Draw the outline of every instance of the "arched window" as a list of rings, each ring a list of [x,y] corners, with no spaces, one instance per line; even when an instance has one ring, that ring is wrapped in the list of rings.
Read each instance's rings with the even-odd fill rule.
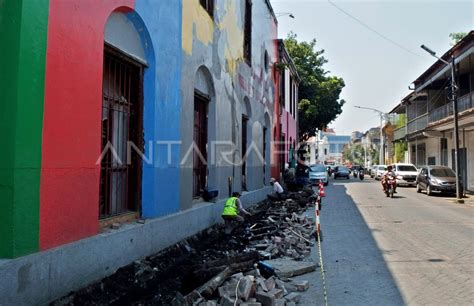
[[[200,197],[202,192],[208,185],[209,170],[208,167],[208,151],[209,129],[209,108],[213,95],[213,87],[211,75],[208,69],[204,67],[199,68],[196,75],[194,94],[194,112],[193,135],[194,146],[193,155],[193,197]]]
[[[102,125],[102,147],[100,181],[100,194],[99,201],[100,217],[104,218],[133,211],[139,212],[141,203],[141,181],[143,142],[143,74],[147,63],[144,49],[139,33],[127,15],[132,13],[113,12],[109,17],[105,28],[105,36],[103,76]]]

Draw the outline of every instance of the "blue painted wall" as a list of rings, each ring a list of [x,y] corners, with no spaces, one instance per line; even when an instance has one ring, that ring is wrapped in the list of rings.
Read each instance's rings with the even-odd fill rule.
[[[141,18],[147,30],[142,32],[149,64],[144,76],[144,124],[145,154],[149,159],[152,155],[152,163],[143,162],[142,193],[142,215],[146,218],[162,216],[179,211],[180,195],[180,171],[179,166],[180,146],[175,144],[171,146],[171,159],[168,154],[169,146],[158,142],[175,141],[181,140],[180,123],[181,97],[180,93],[182,60],[181,51],[182,23],[182,0],[165,1],[142,0],[136,2],[135,10]],[[147,46],[147,42],[151,42],[151,48]]]

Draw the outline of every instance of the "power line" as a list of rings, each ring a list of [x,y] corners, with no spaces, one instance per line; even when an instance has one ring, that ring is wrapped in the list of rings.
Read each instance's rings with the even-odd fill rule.
[[[420,55],[415,53],[408,49],[402,45],[386,36],[368,25],[356,17],[352,15],[334,3],[330,0],[328,0],[329,4],[330,4],[347,16],[355,21],[370,31],[374,33],[380,37],[396,46],[401,49],[415,56],[420,57],[422,56]]]

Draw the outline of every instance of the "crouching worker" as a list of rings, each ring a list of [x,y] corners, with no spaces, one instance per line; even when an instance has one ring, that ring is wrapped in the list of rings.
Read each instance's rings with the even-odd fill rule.
[[[231,197],[226,201],[222,215],[225,222],[225,234],[229,234],[233,231],[234,227],[233,223],[236,222],[240,223],[245,220],[242,215],[250,216],[251,214],[243,208],[240,199],[240,194],[237,192],[233,192]]]
[[[274,200],[282,200],[286,198],[286,194],[283,188],[279,183],[279,182],[274,179],[274,178],[270,178],[270,183],[273,187],[273,193],[267,196],[269,199]]]

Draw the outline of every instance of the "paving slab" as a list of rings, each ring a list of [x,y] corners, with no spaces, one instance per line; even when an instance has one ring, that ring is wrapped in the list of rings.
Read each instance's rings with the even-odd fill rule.
[[[270,265],[277,270],[277,275],[280,277],[292,277],[308,273],[316,270],[317,264],[313,262],[309,261],[298,261],[290,259],[284,258],[277,259],[264,261]]]

